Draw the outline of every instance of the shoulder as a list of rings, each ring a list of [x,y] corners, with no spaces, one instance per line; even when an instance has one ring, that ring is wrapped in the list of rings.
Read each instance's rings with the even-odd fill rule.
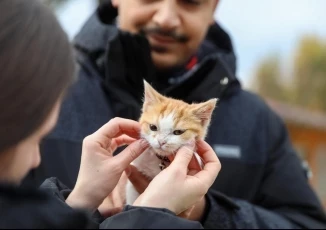
[[[264,123],[269,120],[274,120],[282,123],[282,119],[275,111],[266,100],[257,94],[248,90],[240,89],[235,93],[231,96],[220,102],[219,107],[222,113],[226,113],[230,116],[238,120],[241,119],[251,119],[255,120],[255,123],[259,122],[259,121]]]
[[[281,117],[277,114],[263,98],[252,92],[244,90],[239,90],[238,92],[224,100],[221,101],[214,114],[214,118],[212,121],[212,127],[210,131],[210,137],[218,142],[225,144],[230,144],[239,146],[244,149],[253,150],[248,152],[249,158],[259,152],[261,157],[268,152],[267,150],[282,138],[287,139],[286,127],[284,122]],[[262,163],[265,158],[263,157]]]
[[[240,108],[244,108],[251,109],[252,112],[264,113],[265,112],[271,112],[271,107],[267,104],[266,100],[257,94],[251,91],[243,89],[240,89],[236,94],[229,98],[228,104],[229,103],[233,104],[232,105],[236,104],[240,106]]]

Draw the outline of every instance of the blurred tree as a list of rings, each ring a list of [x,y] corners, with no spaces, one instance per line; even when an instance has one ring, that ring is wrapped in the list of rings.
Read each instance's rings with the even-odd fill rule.
[[[290,63],[292,63],[290,76],[285,76],[281,70],[281,62],[279,56],[275,55],[268,55],[262,62],[258,63],[254,78],[254,82],[252,89],[262,96],[291,103],[305,107],[312,110],[326,111],[326,42],[316,36],[306,35],[299,40],[293,59]],[[290,77],[290,82],[287,84],[283,84],[285,77]]]
[[[298,47],[295,53],[293,67],[293,76],[292,76],[294,88],[293,101],[296,104],[304,106],[311,109],[323,110],[326,111],[326,44],[324,44],[323,40],[318,38],[314,36],[307,35],[300,40]]]
[[[279,100],[287,100],[287,89],[283,86],[282,82],[282,78],[281,63],[279,56],[276,54],[272,54],[264,59],[259,63],[255,73],[253,89],[259,94],[264,97],[273,98]]]

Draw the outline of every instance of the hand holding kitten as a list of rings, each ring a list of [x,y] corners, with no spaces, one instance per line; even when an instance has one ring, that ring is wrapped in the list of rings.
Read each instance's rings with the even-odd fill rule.
[[[72,207],[77,208],[83,208],[95,211],[103,201],[112,191],[116,186],[122,174],[128,165],[144,151],[148,146],[148,142],[141,140],[135,140],[138,138],[140,130],[140,126],[138,122],[120,118],[116,118],[111,120],[94,133],[85,138],[83,142],[83,146],[80,169],[75,187],[65,202]],[[116,148],[126,144],[131,144],[117,156],[113,156],[113,152],[117,149]]]
[[[197,152],[202,159],[204,160],[205,164],[202,170],[198,170],[198,167],[194,168],[189,164],[193,156],[193,148],[191,149],[185,146],[180,148],[171,164],[154,178],[150,183],[146,190],[137,198],[133,205],[136,206],[144,206],[162,208],[168,209],[178,215],[184,211],[190,208],[203,198],[215,180],[221,168],[221,165],[216,154],[208,144],[204,141],[201,140],[197,142]]]

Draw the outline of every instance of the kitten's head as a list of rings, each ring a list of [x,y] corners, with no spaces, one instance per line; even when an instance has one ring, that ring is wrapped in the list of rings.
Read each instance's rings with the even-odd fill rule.
[[[144,82],[145,91],[144,96],[144,101],[142,110],[142,114],[140,118],[141,130],[141,136],[147,140],[156,153],[163,156],[167,156],[176,152],[183,145],[194,143],[196,139],[204,139],[211,120],[212,113],[216,105],[217,99],[212,99],[202,103],[194,104],[189,104],[182,101],[166,97],[160,94],[145,81]]]

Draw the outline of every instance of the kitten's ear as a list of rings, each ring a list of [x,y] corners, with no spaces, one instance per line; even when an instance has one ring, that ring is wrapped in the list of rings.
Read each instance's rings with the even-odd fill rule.
[[[144,81],[144,107],[145,107],[152,104],[159,103],[163,101],[164,97],[160,94],[145,80]]]
[[[200,120],[201,118],[202,124],[205,128],[210,122],[212,114],[216,106],[217,100],[218,99],[211,99],[207,101],[202,103],[196,104],[194,105],[193,112]]]

